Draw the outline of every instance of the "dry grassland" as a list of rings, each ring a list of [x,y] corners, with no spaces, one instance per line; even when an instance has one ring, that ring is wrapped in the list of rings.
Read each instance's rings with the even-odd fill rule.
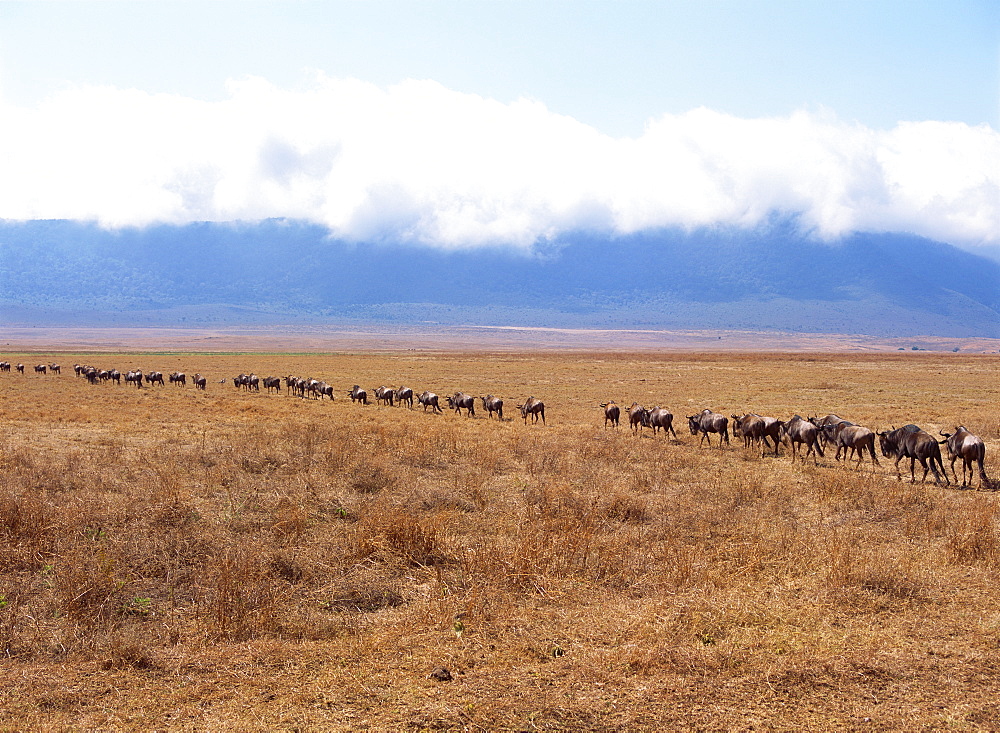
[[[987,472],[1000,474],[1000,357],[914,354],[855,355],[397,352],[374,355],[4,354],[27,365],[28,375],[0,374],[0,653],[0,729],[424,730],[905,729],[987,730],[1000,728],[1000,537],[997,494],[898,482],[889,462],[858,469],[826,457],[816,466],[732,445],[699,449],[683,418],[702,408],[790,417],[835,412],[875,429],[914,421],[935,432],[962,423],[987,441]],[[353,404],[344,395],[353,383],[499,395],[506,400],[507,421]],[[110,367],[208,374],[208,390],[91,385],[71,374],[74,361]],[[325,378],[338,390],[336,403],[243,392],[217,382],[243,372]],[[599,401],[671,407],[681,441],[603,429]],[[530,393],[546,401],[548,425],[524,425],[513,406]],[[64,366],[61,377],[30,374],[33,364],[56,360]],[[437,666],[451,670],[450,682],[430,677]]]

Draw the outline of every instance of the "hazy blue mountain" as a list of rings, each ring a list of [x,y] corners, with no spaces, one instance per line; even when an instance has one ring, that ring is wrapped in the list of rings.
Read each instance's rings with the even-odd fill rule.
[[[0,222],[0,320],[7,323],[159,325],[343,320],[639,328],[722,328],[861,333],[880,335],[1000,336],[1000,263],[933,241],[898,234],[859,234],[829,245],[799,235],[793,222],[778,222],[754,232],[733,229],[669,230],[618,237],[582,233],[543,243],[530,253],[501,248],[452,251],[394,243],[354,244],[330,239],[322,227],[278,220],[249,224],[199,224],[107,231],[93,225],[62,221]]]

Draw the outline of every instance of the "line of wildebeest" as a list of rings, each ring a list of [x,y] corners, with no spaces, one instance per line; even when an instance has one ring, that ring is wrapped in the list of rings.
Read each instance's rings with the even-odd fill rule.
[[[875,448],[876,435],[884,458],[893,458],[897,476],[901,480],[899,464],[903,458],[910,458],[911,482],[915,482],[915,465],[918,460],[923,468],[922,483],[932,471],[936,483],[950,484],[939,447],[946,446],[956,484],[955,460],[962,459],[963,474],[962,487],[970,486],[978,467],[981,488],[998,489],[1000,483],[989,479],[985,471],[985,443],[961,425],[951,433],[939,431],[944,440],[939,440],[913,423],[885,431],[874,431],[833,414],[806,418],[796,415],[787,420],[747,413],[743,415],[731,415],[733,436],[743,439],[745,448],[755,445],[765,454],[772,450],[777,457],[781,443],[790,449],[793,463],[803,449],[802,460],[812,455],[815,463],[831,445],[836,448],[835,460],[856,458],[860,468],[867,452],[874,466],[879,464]],[[335,400],[333,387],[325,381],[291,376],[277,377],[242,373],[232,379],[235,388],[258,393],[262,384],[268,392],[280,393],[284,385],[287,394],[304,398]],[[165,384],[163,373],[156,371],[129,370],[123,374],[116,369],[106,370],[86,365],[74,364],[74,374],[94,384],[109,381],[134,384],[138,388]],[[645,408],[634,402],[624,413],[634,434],[640,434],[643,428],[651,429],[654,436],[661,430],[677,439],[672,413],[663,407]],[[394,389],[382,386],[371,391],[377,404],[414,407],[414,400],[426,410],[441,414],[438,395],[427,390],[418,395],[405,385]],[[702,412],[687,417],[690,433],[711,445],[711,434],[719,435],[719,447],[729,443],[730,418],[706,408]],[[460,414],[475,416],[476,397],[462,392],[446,397],[449,408]],[[532,396],[517,406],[526,424],[529,416],[535,424],[540,419],[545,425],[545,404]],[[604,427],[619,428],[623,410],[613,401],[599,404],[604,412]],[[488,417],[503,420],[503,400],[493,395],[479,397]],[[355,384],[348,393],[353,403],[369,404],[368,391]],[[41,364],[34,367],[36,373],[62,373],[59,364]],[[180,371],[167,376],[171,384],[186,386],[187,376]],[[206,390],[207,378],[200,374],[193,374],[192,382],[196,388]],[[0,371],[11,372],[11,363],[2,361]],[[24,364],[16,364],[16,371],[24,374]]]

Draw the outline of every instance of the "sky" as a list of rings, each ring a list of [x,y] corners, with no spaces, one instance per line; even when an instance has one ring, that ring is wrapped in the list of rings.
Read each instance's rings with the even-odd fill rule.
[[[794,216],[807,233],[829,241],[859,231],[914,233],[977,251],[1000,249],[1000,4],[994,0],[762,0],[685,2],[636,0],[394,0],[130,2],[75,0],[71,2],[0,2],[0,219],[81,219],[112,227],[289,217],[323,224],[333,236],[360,241],[393,239],[451,248],[501,244],[522,247],[580,229],[627,233],[660,227],[759,226],[777,215]]]

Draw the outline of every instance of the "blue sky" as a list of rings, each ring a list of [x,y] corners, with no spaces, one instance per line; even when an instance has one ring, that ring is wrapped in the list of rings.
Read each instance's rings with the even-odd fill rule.
[[[0,218],[91,218],[112,226],[165,221],[292,216],[324,223],[339,236],[407,238],[448,247],[504,242],[519,246],[576,227],[628,231],[658,226],[755,225],[774,212],[801,214],[804,225],[825,239],[858,230],[910,231],[969,247],[1000,246],[1000,4],[992,0],[937,2],[840,1],[686,2],[613,1],[243,2],[77,2],[0,2]]]

